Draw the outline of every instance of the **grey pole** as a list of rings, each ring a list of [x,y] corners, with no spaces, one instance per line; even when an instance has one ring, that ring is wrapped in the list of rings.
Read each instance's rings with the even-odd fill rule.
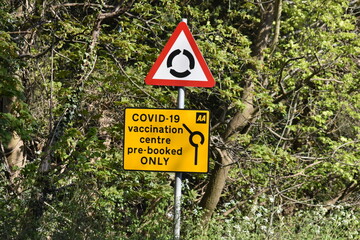
[[[181,207],[181,197],[182,191],[181,193],[182,183],[182,173],[178,171],[175,175],[175,188],[174,209],[174,238],[175,240],[179,240],[180,238],[180,232]],[[178,108],[180,109],[184,109],[185,92],[185,88],[183,87],[179,87],[178,92]]]
[[[181,199],[182,177],[182,173],[178,171],[175,175],[175,187],[174,208],[174,238],[175,240],[179,240],[180,239],[181,219]],[[185,105],[185,88],[183,87],[179,87],[178,90],[178,108],[180,109],[184,109]],[[187,19],[182,19],[182,23],[183,22],[187,23]]]

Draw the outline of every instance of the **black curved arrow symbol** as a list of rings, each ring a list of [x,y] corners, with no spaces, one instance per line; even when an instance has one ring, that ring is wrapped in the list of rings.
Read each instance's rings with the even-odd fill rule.
[[[193,69],[195,65],[195,61],[193,56],[190,52],[185,49],[184,48],[183,53],[184,55],[188,57],[190,63],[189,64],[190,69]]]
[[[188,70],[187,70],[183,72],[177,72],[176,70],[172,69],[170,69],[170,73],[174,76],[179,78],[183,78],[191,74],[192,73]]]
[[[179,55],[181,52],[181,50],[180,49],[176,49],[170,54],[167,60],[167,66],[168,68],[172,67],[172,63],[175,56]],[[192,73],[188,70],[187,70],[183,72],[179,72],[173,69],[170,69],[170,73],[174,76],[179,78],[183,78],[191,74]],[[193,69],[195,65],[195,61],[193,56],[190,52],[185,49],[184,48],[183,53],[189,60],[189,68],[192,69]]]
[[[195,150],[195,154],[194,165],[197,165],[198,163],[198,150],[199,144],[195,142],[194,143],[194,138],[196,135],[200,136],[200,144],[203,145],[205,140],[205,138],[203,134],[199,131],[191,131],[186,124],[183,124],[184,128],[190,133],[189,139],[189,143],[193,146]]]
[[[173,51],[169,56],[167,60],[167,67],[169,67],[167,68],[172,67],[172,62],[175,56],[176,56],[181,53],[181,50],[179,49],[177,49]]]

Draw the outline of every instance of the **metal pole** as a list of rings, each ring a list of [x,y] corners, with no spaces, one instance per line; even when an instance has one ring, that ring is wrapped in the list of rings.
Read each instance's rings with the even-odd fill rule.
[[[181,209],[181,199],[182,177],[182,173],[178,171],[175,175],[175,188],[174,209],[174,238],[175,240],[179,240],[180,238]],[[180,109],[184,109],[185,95],[185,88],[183,87],[179,87],[178,92],[178,108]]]
[[[179,87],[178,90],[178,108],[180,109],[184,109],[185,105],[185,88],[183,87]]]
[[[178,171],[175,175],[175,187],[174,208],[174,238],[175,240],[179,240],[180,239],[181,219],[181,199],[182,177],[182,173]],[[183,87],[179,87],[178,90],[178,108],[180,109],[184,109],[185,105],[185,88]],[[186,22],[187,24],[187,19],[182,19],[182,22]]]

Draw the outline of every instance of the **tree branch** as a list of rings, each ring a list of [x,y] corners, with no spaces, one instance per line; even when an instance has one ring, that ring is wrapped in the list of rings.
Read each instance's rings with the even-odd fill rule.
[[[280,26],[281,22],[280,17],[281,19],[282,5],[282,0],[275,0],[275,27],[273,40],[271,46],[271,51],[269,52],[273,53],[275,51],[278,41],[280,33]]]

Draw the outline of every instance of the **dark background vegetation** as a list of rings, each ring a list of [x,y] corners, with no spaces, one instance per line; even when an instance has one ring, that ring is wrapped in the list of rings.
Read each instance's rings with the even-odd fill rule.
[[[186,109],[211,109],[211,131],[210,170],[209,174],[185,174],[182,208],[182,239],[357,239],[359,226],[360,94],[360,42],[359,31],[360,6],[357,0],[262,0],[242,1],[224,0],[188,1],[164,0],[82,1],[0,0],[0,238],[6,239],[172,239],[174,173],[148,172],[127,172],[122,169],[123,114],[126,107],[176,108],[176,87],[148,86],[144,84],[144,78],[179,21],[185,18],[217,82],[215,88],[188,88],[186,94]]]

